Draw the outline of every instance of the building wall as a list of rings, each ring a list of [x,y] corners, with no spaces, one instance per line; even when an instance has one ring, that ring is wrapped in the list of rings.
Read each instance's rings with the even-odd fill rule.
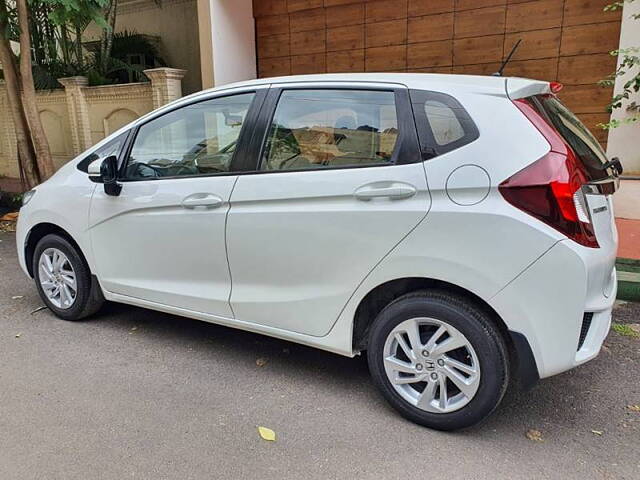
[[[608,150],[607,152],[610,157],[619,157],[624,165],[626,175],[640,176],[640,122],[623,125],[609,132]],[[640,47],[640,19],[634,19],[631,15],[640,15],[640,1],[625,4],[623,14],[620,48]],[[633,102],[640,107],[640,93],[635,93],[627,100],[623,102],[623,107],[614,111],[612,118],[622,120],[632,115],[640,115],[640,110],[627,111],[627,107]],[[638,69],[616,78],[615,93],[621,93],[623,84],[629,80]]]
[[[517,40],[522,38],[522,43],[506,69],[504,74],[561,82],[566,86],[560,95],[567,105],[582,118],[603,143],[607,140],[606,132],[595,126],[609,119],[605,109],[613,91],[595,84],[614,70],[617,61],[607,53],[618,48],[620,32],[620,12],[602,12],[610,0],[295,0],[253,0],[253,6],[256,22],[258,73],[260,77],[294,74],[330,72],[394,71],[478,74],[490,74],[496,71]]]
[[[182,96],[181,81],[185,72],[181,70],[168,68],[158,68],[145,71],[151,82],[89,87],[87,77],[73,77],[58,79],[65,88],[48,91],[40,91],[36,93],[37,106],[50,147],[55,167],[59,168],[65,163],[118,129],[139,117],[161,106]],[[5,81],[0,79],[0,128],[2,132],[0,136],[0,188],[19,191],[20,187],[17,148],[14,124],[9,108]]]
[[[202,84],[204,89],[239,81],[256,78],[256,56],[255,27],[253,13],[252,0],[197,0],[197,11],[199,23],[200,57]]]
[[[116,21],[116,32],[130,31],[159,37],[163,57],[169,67],[187,70],[183,83],[183,90],[185,94],[193,93],[202,89],[198,28],[198,20],[196,0],[163,0],[157,3],[153,0],[119,0]],[[100,30],[96,25],[92,25],[86,30],[86,40],[98,40],[100,35]]]

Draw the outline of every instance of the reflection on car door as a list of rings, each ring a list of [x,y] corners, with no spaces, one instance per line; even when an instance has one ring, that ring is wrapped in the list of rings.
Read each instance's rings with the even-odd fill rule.
[[[382,86],[369,90],[365,87],[336,88],[294,88],[272,89],[260,115],[265,141],[260,156],[259,172],[240,176],[233,191],[227,223],[227,247],[233,283],[231,303],[236,319],[321,337],[328,332],[352,293],[374,266],[424,218],[429,208],[430,199],[406,90]]]
[[[191,104],[152,119],[138,128],[123,168],[122,190],[120,196],[108,196],[98,187],[92,199],[89,226],[96,265],[103,288],[112,293],[169,306],[231,318],[232,314],[228,301],[231,288],[225,242],[225,222],[241,149],[230,148],[246,136],[247,126],[264,96],[263,92],[239,92]]]

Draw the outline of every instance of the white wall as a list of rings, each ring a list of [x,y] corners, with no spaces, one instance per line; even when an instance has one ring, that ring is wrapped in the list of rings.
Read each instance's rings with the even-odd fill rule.
[[[210,7],[212,38],[213,72],[213,78],[215,86],[248,79],[256,78],[256,64],[255,35],[252,0],[210,0]]]
[[[625,175],[640,175],[640,121],[609,130],[607,154],[611,157],[619,157],[624,165]],[[620,43],[620,49],[633,46],[640,47],[640,19],[636,20],[632,18],[632,14],[640,14],[640,0],[624,4]],[[640,106],[640,95],[635,93],[629,101],[625,101],[622,108],[614,110],[612,119],[623,119],[629,115],[625,107],[634,100]],[[617,78],[614,93],[621,93],[623,84],[630,79],[632,75],[626,75]]]

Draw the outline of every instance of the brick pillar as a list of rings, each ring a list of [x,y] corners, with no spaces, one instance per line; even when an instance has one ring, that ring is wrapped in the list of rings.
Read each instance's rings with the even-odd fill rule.
[[[8,101],[8,95],[6,89],[6,81],[0,78],[0,129],[3,132],[0,139],[0,176],[15,177],[20,177],[18,164],[17,143],[15,128],[13,122],[13,118]]]
[[[172,101],[182,97],[182,93],[181,80],[187,72],[184,70],[164,67],[144,70],[144,72],[151,82],[152,87],[153,105],[154,109],[162,106]]]
[[[91,136],[88,105],[83,90],[88,84],[88,78],[81,76],[58,78],[58,82],[62,84],[65,90],[67,107],[68,111],[71,129],[73,150],[76,155],[91,147],[93,143]]]

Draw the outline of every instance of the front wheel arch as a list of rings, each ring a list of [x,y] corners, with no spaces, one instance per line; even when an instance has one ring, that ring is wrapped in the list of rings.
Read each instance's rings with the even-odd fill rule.
[[[88,270],[91,271],[90,267],[87,261],[86,256],[78,244],[68,232],[58,225],[51,223],[43,222],[32,227],[26,237],[24,248],[25,262],[29,275],[34,279],[34,273],[33,256],[38,242],[48,234],[55,234],[64,238],[76,248],[80,255]]]

